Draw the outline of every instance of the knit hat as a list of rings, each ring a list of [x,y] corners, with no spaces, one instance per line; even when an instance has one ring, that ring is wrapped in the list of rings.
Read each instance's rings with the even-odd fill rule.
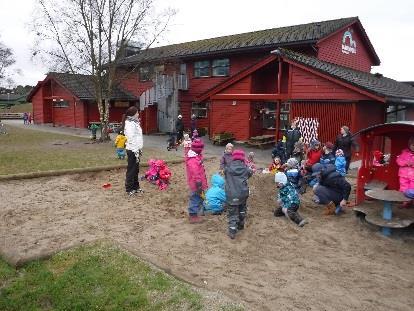
[[[230,147],[232,148],[235,146],[231,143],[227,143],[225,147],[226,149]]]
[[[182,119],[182,115],[180,113],[178,116],[178,119]]]
[[[328,141],[328,142],[325,143],[325,147],[328,149],[333,150],[334,148],[334,144],[333,143]]]
[[[202,140],[197,138],[198,139],[194,139],[191,144],[191,150],[192,150],[196,153],[200,154],[202,151],[204,147],[204,144]]]
[[[324,168],[323,164],[317,163],[312,166],[312,176],[315,176],[322,172],[322,171]]]
[[[310,148],[313,149],[318,145],[320,145],[320,143],[317,139],[313,139],[310,143]]]
[[[245,155],[244,151],[240,149],[237,149],[233,151],[232,156],[233,160],[238,160],[245,161]]]
[[[287,181],[287,176],[283,173],[281,172],[277,172],[275,175],[275,183],[280,183],[284,185],[286,185],[288,180]]]
[[[339,156],[343,157],[344,155],[344,153],[342,149],[337,149],[335,153],[335,154],[338,158]]]
[[[286,164],[289,169],[292,168],[297,168],[299,163],[298,162],[295,158],[289,158],[286,163]]]

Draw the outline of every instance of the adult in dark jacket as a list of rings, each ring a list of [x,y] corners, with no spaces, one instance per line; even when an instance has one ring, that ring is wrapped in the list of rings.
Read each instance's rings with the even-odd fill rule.
[[[225,182],[226,201],[228,208],[228,219],[229,229],[228,234],[231,239],[234,239],[238,230],[243,230],[246,216],[246,202],[249,195],[248,179],[252,176],[253,172],[249,169],[245,163],[245,155],[243,150],[234,150],[232,155],[233,159],[230,165],[226,166],[224,171],[226,184]]]
[[[335,165],[328,164],[324,167],[322,164],[318,163],[312,166],[313,175],[312,175],[319,179],[319,183],[314,187],[314,202],[321,204],[328,204],[332,201],[335,205],[337,214],[341,213],[341,209],[346,207],[350,194],[351,190],[351,186],[341,174],[336,171]]]
[[[179,114],[176,121],[175,126],[175,127],[177,134],[177,141],[181,142],[183,139],[184,124],[183,123],[182,116],[183,115]]]
[[[343,151],[345,159],[346,159],[346,168],[345,166],[346,173],[348,172],[352,155],[352,148],[354,148],[357,156],[358,156],[359,147],[352,137],[352,135],[350,132],[349,127],[345,126],[341,126],[340,133],[337,137],[335,143],[335,148],[334,152],[339,149]]]
[[[290,158],[294,149],[294,146],[296,142],[298,142],[301,137],[301,134],[297,126],[297,120],[293,120],[291,124],[291,128],[290,129],[286,131],[285,135],[286,139],[286,159]]]
[[[283,165],[286,161],[286,151],[284,145],[284,144],[282,141],[278,141],[272,151],[272,159],[276,158],[274,157],[279,157],[281,161],[281,162]]]

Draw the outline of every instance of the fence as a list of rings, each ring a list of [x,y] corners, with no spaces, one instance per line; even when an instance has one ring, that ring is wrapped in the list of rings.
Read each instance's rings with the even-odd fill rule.
[[[25,113],[0,113],[0,120],[3,119],[23,119],[23,114]]]

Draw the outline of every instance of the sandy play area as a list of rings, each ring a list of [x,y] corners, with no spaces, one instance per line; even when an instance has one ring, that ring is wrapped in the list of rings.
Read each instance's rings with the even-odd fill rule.
[[[323,216],[321,208],[317,208],[309,202],[310,192],[306,193],[300,213],[310,221],[304,228],[299,228],[284,218],[274,218],[272,213],[275,203],[275,191],[271,175],[254,176],[250,181],[252,195],[248,201],[249,209],[246,229],[231,241],[226,234],[226,216],[205,216],[205,221],[198,225],[190,225],[187,218],[187,188],[185,183],[184,166],[180,164],[172,167],[173,175],[172,184],[167,191],[161,192],[148,183],[142,183],[145,195],[129,198],[124,193],[124,170],[4,182],[0,183],[0,250],[7,258],[17,261],[100,238],[110,238],[120,243],[134,253],[165,269],[175,275],[201,287],[222,292],[236,301],[240,301],[250,310],[414,310],[414,237],[409,234],[389,239],[382,236],[357,219],[351,210],[341,217]],[[209,161],[206,165],[210,174],[217,168],[217,162]],[[102,185],[108,182],[112,184],[112,188],[103,190]]]

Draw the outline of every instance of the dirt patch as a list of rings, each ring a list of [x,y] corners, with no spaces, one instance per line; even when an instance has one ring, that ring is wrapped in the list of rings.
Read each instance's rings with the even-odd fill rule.
[[[142,183],[145,195],[129,198],[124,193],[124,170],[35,179],[31,180],[2,182],[0,186],[2,197],[0,204],[0,250],[7,256],[20,259],[30,258],[77,244],[104,238],[109,238],[125,245],[127,249],[187,281],[210,290],[221,290],[227,295],[244,302],[249,310],[412,310],[414,305],[414,239],[408,235],[403,238],[388,239],[373,231],[363,224],[350,212],[340,217],[323,217],[321,209],[310,202],[310,192],[304,196],[301,213],[310,223],[301,229],[283,218],[274,218],[272,213],[275,203],[275,194],[272,177],[268,175],[254,176],[250,182],[252,194],[248,202],[248,218],[246,228],[232,241],[226,236],[227,220],[225,216],[205,216],[205,221],[199,225],[189,225],[187,218],[187,189],[183,164],[172,166],[173,175],[171,187],[163,193],[150,184]],[[206,165],[210,174],[217,168],[217,162],[208,161]],[[112,187],[108,189],[101,188],[104,183],[111,183]]]

